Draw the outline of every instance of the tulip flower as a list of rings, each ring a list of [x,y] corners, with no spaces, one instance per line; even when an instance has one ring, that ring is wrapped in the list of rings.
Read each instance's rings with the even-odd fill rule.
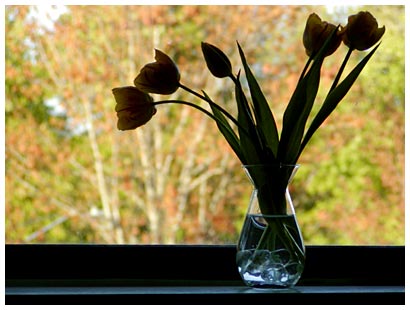
[[[314,56],[320,49],[324,44],[326,40],[333,32],[337,26],[334,25],[322,20],[316,13],[312,13],[308,18],[305,29],[303,35],[303,42],[306,52],[307,56]],[[334,53],[341,44],[341,38],[338,34],[330,44],[329,48],[325,55],[328,56]]]
[[[114,97],[117,103],[115,109],[118,118],[117,127],[120,130],[128,130],[135,129],[147,123],[156,112],[153,102],[153,98],[149,95],[132,86],[121,87],[112,89]]]
[[[385,30],[384,26],[379,29],[377,20],[373,17],[371,13],[362,11],[354,15],[348,16],[348,23],[343,29],[343,42],[351,49],[356,49],[362,51],[368,49],[378,42],[384,34]]]
[[[179,86],[180,74],[178,68],[171,58],[161,51],[156,49],[155,52],[155,58],[156,62],[150,63],[144,66],[141,70],[138,76],[134,79],[134,84],[137,88],[143,92],[147,93],[151,93],[167,95],[173,93],[177,90]]]
[[[226,55],[217,47],[213,45],[206,43],[202,42],[201,47],[207,66],[211,73],[216,77],[221,78],[228,77],[232,75],[232,67],[230,61]]]

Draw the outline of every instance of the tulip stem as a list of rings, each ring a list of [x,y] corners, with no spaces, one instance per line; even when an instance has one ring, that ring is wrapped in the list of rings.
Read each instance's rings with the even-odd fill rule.
[[[309,68],[309,66],[313,59],[314,58],[310,56],[305,65],[305,67],[304,67],[299,79],[299,83],[302,80],[306,73],[308,68]]]
[[[237,127],[241,127],[241,129],[243,129],[236,119],[228,112],[219,105],[214,102],[208,98],[187,87],[181,84],[179,86],[183,89],[192,94],[207,102],[213,107],[217,109],[221,112],[233,122]]]
[[[193,103],[181,100],[161,100],[163,101],[158,101],[154,102],[154,105],[166,104],[171,103],[181,104],[189,106],[194,108],[206,114],[208,117],[212,118],[215,122],[224,127],[228,130],[231,131],[232,129],[227,127],[227,125],[216,118],[212,113],[201,107]],[[238,127],[240,127],[240,126],[237,122]]]
[[[339,81],[344,70],[351,55],[354,49],[350,48],[349,49],[338,72],[336,78],[335,78],[329,91],[329,93],[336,87],[339,82]]]

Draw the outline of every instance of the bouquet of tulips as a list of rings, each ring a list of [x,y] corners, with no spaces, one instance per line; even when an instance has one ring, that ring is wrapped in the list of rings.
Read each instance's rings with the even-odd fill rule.
[[[375,46],[342,80],[342,74],[351,55],[354,50],[363,51],[372,47],[380,40],[385,31],[385,27],[378,28],[377,20],[368,11],[349,16],[347,26],[337,26],[322,20],[317,14],[313,13],[308,17],[303,35],[303,43],[308,59],[285,111],[281,133],[277,127],[275,118],[263,93],[247,61],[239,42],[237,45],[250,93],[250,99],[244,92],[240,78],[240,72],[234,76],[231,63],[227,56],[217,47],[208,43],[201,43],[202,52],[208,68],[216,78],[229,78],[233,84],[237,106],[237,113],[236,117],[224,109],[222,105],[218,104],[203,90],[200,94],[181,83],[181,76],[177,66],[173,60],[160,50],[155,50],[155,62],[145,65],[134,81],[134,86],[126,86],[113,89],[113,94],[117,103],[115,107],[118,118],[118,130],[131,130],[146,124],[156,112],[157,105],[170,103],[188,105],[202,112],[213,120],[243,165],[295,165],[297,161],[314,133],[332,112],[347,93],[379,45]],[[312,118],[308,127],[307,123],[319,88],[322,65],[326,57],[330,56],[338,49],[342,42],[348,47],[347,53],[331,86],[317,113]],[[154,101],[150,93],[167,95],[175,92],[179,89],[188,92],[209,105],[209,110],[195,103],[181,100],[168,100]],[[280,199],[274,203],[261,204],[262,214],[283,214],[286,208],[284,199]],[[285,175],[278,175],[276,185],[269,195],[276,196],[284,191],[291,174],[287,171]],[[265,177],[255,172],[252,177],[256,183]]]

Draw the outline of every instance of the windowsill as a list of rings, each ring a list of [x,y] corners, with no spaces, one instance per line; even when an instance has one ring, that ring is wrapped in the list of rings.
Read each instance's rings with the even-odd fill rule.
[[[252,289],[243,285],[236,271],[234,260],[235,246],[113,246],[83,245],[6,245],[6,304],[405,304],[404,273],[404,247],[321,246],[308,246],[305,271],[298,285],[289,289]],[[380,269],[380,266],[389,266],[389,269]]]
[[[99,287],[6,287],[6,299],[9,304],[404,304],[404,286],[299,286],[289,289],[254,289],[241,286],[161,286]]]

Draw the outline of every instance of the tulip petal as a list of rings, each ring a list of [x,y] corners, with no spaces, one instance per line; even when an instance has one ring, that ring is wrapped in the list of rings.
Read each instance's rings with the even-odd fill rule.
[[[170,57],[161,51],[157,49],[155,49],[155,59],[158,63],[165,64],[174,64],[174,63]]]
[[[208,43],[201,42],[201,47],[204,58],[208,68],[215,77],[222,78],[230,76],[232,73],[232,66],[230,61],[228,57],[217,47]]]
[[[385,27],[378,28],[378,23],[371,13],[362,11],[354,15],[349,16],[348,20],[348,24],[344,28],[343,41],[348,47],[352,49],[356,49],[360,51],[366,50],[373,46],[380,40],[383,35],[385,31]]]
[[[180,74],[178,68],[171,58],[161,51],[156,49],[155,50],[155,56],[156,62],[151,63],[147,64],[143,67],[138,75],[134,80],[134,85],[140,90],[144,92],[160,94],[167,95],[174,93],[179,87]]]
[[[115,107],[115,111],[117,112],[139,105],[143,104],[152,103],[154,99],[147,94],[142,92],[135,87],[131,86],[126,86],[124,87],[120,87],[112,89],[113,94],[117,103]]]
[[[117,127],[120,130],[128,130],[137,128],[147,123],[157,111],[154,106],[152,97],[133,86],[127,86],[125,87],[114,88],[112,91],[117,103],[115,109],[118,118]]]

